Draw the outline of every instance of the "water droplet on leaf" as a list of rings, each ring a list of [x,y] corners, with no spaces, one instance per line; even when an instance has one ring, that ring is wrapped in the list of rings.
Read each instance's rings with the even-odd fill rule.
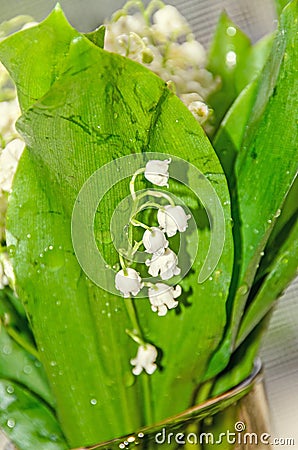
[[[32,367],[30,365],[26,365],[25,367],[24,365],[23,372],[26,374],[30,374],[32,371]]]
[[[14,428],[15,424],[15,420],[11,418],[12,419],[8,419],[7,421],[7,425],[10,429]]]
[[[244,295],[248,292],[248,288],[249,289],[247,284],[245,283],[238,288],[238,292],[240,295]]]
[[[8,394],[13,394],[14,392],[14,387],[12,386],[7,386],[6,390]]]

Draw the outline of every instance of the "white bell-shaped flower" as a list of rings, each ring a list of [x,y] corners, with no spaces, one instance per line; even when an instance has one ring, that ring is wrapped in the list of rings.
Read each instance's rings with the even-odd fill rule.
[[[147,180],[156,185],[160,186],[164,186],[169,187],[168,183],[169,175],[168,168],[171,161],[171,159],[168,159],[163,161],[159,160],[152,160],[148,161],[145,167],[145,171],[144,175]]]
[[[153,345],[148,344],[144,345],[140,345],[138,349],[136,358],[131,359],[130,363],[135,366],[132,370],[134,375],[140,375],[144,369],[148,375],[153,374],[157,367],[155,363],[158,353],[156,348]]]
[[[126,298],[130,297],[131,294],[135,296],[139,293],[143,286],[142,280],[138,272],[131,268],[127,268],[125,274],[124,270],[120,270],[115,277],[115,286],[123,295]]]
[[[157,227],[152,227],[151,230],[146,230],[144,233],[142,241],[146,252],[152,254],[160,255],[164,253],[169,244],[165,236],[164,232]]]
[[[176,275],[180,275],[181,269],[177,266],[178,262],[177,255],[171,250],[168,247],[162,255],[154,255],[151,259],[146,260],[146,265],[149,266],[148,273],[154,277],[160,275],[162,280],[167,280],[171,278]]]
[[[166,315],[168,310],[174,308],[178,305],[178,301],[173,300],[181,295],[182,290],[180,286],[178,285],[174,288],[163,283],[157,283],[152,287],[148,288],[148,295],[151,305],[152,311],[157,312],[160,317]]]
[[[191,217],[191,215],[187,215],[181,206],[175,206],[167,205],[158,210],[157,219],[160,226],[165,232],[169,237],[174,236],[177,231],[183,232],[187,229],[188,225],[188,221]]]

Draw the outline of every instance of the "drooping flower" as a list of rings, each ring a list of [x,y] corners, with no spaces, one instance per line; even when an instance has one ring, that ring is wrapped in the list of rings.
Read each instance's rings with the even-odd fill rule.
[[[146,260],[146,265],[149,266],[148,273],[154,277],[160,275],[162,280],[167,280],[171,278],[175,275],[180,275],[181,269],[177,266],[178,262],[177,255],[171,250],[168,247],[162,255],[154,255],[151,259]]]
[[[148,295],[151,305],[152,311],[157,312],[160,317],[166,315],[168,310],[174,308],[178,305],[178,301],[173,300],[180,296],[182,291],[181,286],[178,285],[174,288],[163,283],[157,283],[152,287],[148,288]]]
[[[160,255],[164,253],[169,244],[165,236],[164,232],[157,227],[152,227],[151,230],[146,230],[144,233],[142,241],[146,252],[152,254]]]
[[[132,370],[134,375],[140,375],[144,369],[148,375],[153,374],[157,367],[155,363],[158,354],[157,350],[153,345],[149,344],[140,345],[138,349],[136,358],[131,359],[130,363],[135,366]]]
[[[163,161],[159,160],[151,160],[147,162],[145,169],[145,178],[152,183],[159,186],[164,186],[169,187],[168,182],[169,176],[168,167],[172,159],[168,159]]]
[[[191,215],[187,215],[183,209],[180,205],[176,206],[167,205],[158,210],[157,219],[160,226],[165,232],[169,237],[174,236],[177,231],[183,232],[187,229],[188,225],[188,221],[191,217]]]
[[[118,290],[122,292],[123,296],[126,298],[130,297],[131,294],[135,296],[139,293],[143,286],[142,280],[138,272],[131,268],[127,268],[125,274],[124,270],[120,270],[115,277],[115,285]]]

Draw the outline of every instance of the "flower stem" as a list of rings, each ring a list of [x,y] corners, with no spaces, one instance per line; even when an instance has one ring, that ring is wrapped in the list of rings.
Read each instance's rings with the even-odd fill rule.
[[[134,226],[141,227],[147,230],[151,231],[151,227],[150,227],[143,223],[135,219],[130,219],[130,223]]]
[[[125,306],[132,324],[133,328],[133,332],[126,330],[126,332],[138,345],[142,345],[146,346],[146,343],[143,337],[143,333],[142,332],[139,324],[135,307],[134,302],[131,298],[127,298],[123,301],[125,301]],[[153,423],[153,409],[151,392],[149,375],[143,373],[141,377],[143,386],[144,398],[144,415],[145,423],[149,424]]]
[[[130,187],[130,192],[133,200],[135,201],[136,200],[135,185],[134,187],[136,178],[139,174],[141,174],[145,172],[145,168],[141,168],[136,171],[132,177],[129,187]]]
[[[145,423],[146,425],[150,425],[154,422],[153,417],[153,410],[152,399],[151,386],[150,377],[148,374],[144,373],[143,375],[142,373],[142,381],[144,397],[144,415]]]
[[[144,192],[143,192],[138,196],[135,197],[135,200],[139,201],[141,199],[146,196],[152,196],[158,198],[165,198],[171,205],[172,206],[176,206],[175,203],[171,197],[171,196],[163,192],[159,191],[154,191],[149,189]],[[159,207],[162,205],[158,205]]]

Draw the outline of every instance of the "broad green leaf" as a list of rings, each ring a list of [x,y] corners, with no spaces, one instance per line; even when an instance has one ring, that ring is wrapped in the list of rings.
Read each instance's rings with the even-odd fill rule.
[[[259,75],[269,55],[269,52],[272,46],[273,35],[268,35],[249,48],[246,59],[242,60],[242,64],[238,66],[235,76],[235,85],[240,93],[237,97],[221,122],[218,130],[213,141],[214,146],[229,182],[230,186],[233,186],[234,168],[235,160],[240,149],[248,120],[258,92]]]
[[[297,94],[298,90],[297,67],[298,57],[297,53],[296,34],[297,0],[290,3],[282,15],[279,29],[271,55],[265,67],[260,80],[258,94],[235,167],[235,173],[237,185],[234,189],[233,199],[234,207],[233,217],[234,221],[234,237],[237,249],[236,260],[236,268],[231,295],[233,302],[230,306],[232,310],[232,314],[226,337],[219,349],[214,356],[208,372],[209,376],[222,369],[227,363],[231,352],[248,295],[254,279],[264,248],[290,188],[297,173],[297,118],[296,114],[298,107]]]
[[[221,394],[236,386],[251,375],[256,361],[264,333],[268,327],[271,316],[271,313],[267,311],[268,314],[261,317],[260,316],[255,328],[253,329],[247,337],[232,355],[229,364],[225,370],[217,377],[212,390],[212,396],[216,396]]]
[[[51,410],[30,392],[12,381],[1,378],[0,381],[0,427],[9,438],[17,447],[20,450],[30,450],[34,449],[51,450],[66,450],[69,448],[66,443],[58,423]]]
[[[279,250],[288,238],[292,228],[295,224],[298,214],[298,204],[297,200],[298,196],[298,179],[297,176],[291,188],[281,209],[278,213],[278,217],[276,221],[268,242],[264,251],[265,256],[262,258],[261,263],[256,276],[256,283],[261,278],[268,274],[269,270],[268,267],[271,266]]]
[[[233,257],[228,189],[222,169],[206,136],[191,114],[159,78],[138,64],[100,49],[82,36],[69,42],[67,55],[57,63],[63,70],[47,92],[26,111],[19,122],[19,128],[26,140],[28,147],[23,154],[14,183],[8,217],[10,244],[17,246],[14,261],[20,297],[24,299],[44,366],[56,399],[59,420],[71,446],[87,445],[128,433],[149,422],[159,420],[181,411],[191,404],[194,392],[204,376],[209,359],[221,340],[226,323],[225,304],[229,288]],[[98,168],[115,159],[115,173],[117,173],[117,157],[145,152],[160,152],[178,156],[191,163],[207,176],[222,203],[225,220],[225,243],[222,256],[211,278],[199,285],[197,279],[210,243],[210,226],[202,220],[198,230],[200,249],[190,274],[183,282],[184,292],[180,310],[161,318],[152,313],[148,300],[135,300],[138,319],[146,339],[160,348],[162,369],[149,378],[143,374],[134,381],[129,360],[136,355],[137,345],[125,334],[125,329],[133,329],[122,298],[106,292],[87,279],[76,259],[71,239],[71,216],[75,200],[83,184]],[[115,207],[129,192],[127,179],[116,184],[98,208],[94,224],[97,245],[111,266],[118,262],[109,232],[109,222]],[[23,46],[15,38],[13,48],[9,39],[1,44],[0,53],[7,63],[17,57],[20,69],[26,59]],[[196,199],[192,213],[200,218],[200,210]],[[17,87],[21,87],[19,70],[14,74]],[[60,36],[64,42],[63,26],[58,19]],[[106,268],[100,272],[103,280],[109,276]],[[29,104],[26,89],[23,94],[24,103]],[[44,41],[41,45],[46,47],[47,33],[42,33]],[[187,169],[183,179],[191,184]],[[194,236],[186,244],[191,248]],[[168,401],[175,395],[175,402]],[[185,189],[184,198],[189,195]]]
[[[255,296],[245,312],[238,334],[236,343],[236,347],[241,343],[267,313],[272,307],[276,300],[282,293],[285,288],[297,273],[298,261],[298,229],[297,214],[294,218],[295,222],[292,228],[288,233],[288,236],[284,243],[278,251],[274,259],[271,264],[267,266],[267,274]]]
[[[86,33],[85,36],[92,42],[99,47],[103,49],[104,47],[105,30],[105,26],[100,26],[95,30],[89,33]]]
[[[68,23],[58,3],[56,7],[48,18],[42,24],[14,34],[8,39],[12,48],[18,48],[18,51],[25,56],[22,66],[19,64],[19,60],[15,58],[13,52],[3,52],[1,55],[1,61],[6,66],[13,77],[12,78],[18,82],[18,99],[22,110],[27,108],[36,102],[35,101],[45,94],[54,81],[58,78],[63,64],[64,58],[67,54],[70,42],[74,37],[80,35]],[[47,40],[44,39],[44,33],[47,33]]]
[[[235,161],[239,152],[245,131],[245,127],[249,119],[252,107],[254,103],[256,96],[258,84],[258,78],[245,87],[236,99],[222,121],[216,134],[214,139],[213,144],[230,184],[233,182],[234,170]]]
[[[212,94],[208,100],[215,112],[215,126],[217,127],[225,114],[241,90],[238,90],[236,84],[236,74],[239,66],[243,66],[251,47],[250,40],[229,18],[224,11],[220,17],[209,52],[207,69],[211,71],[214,75],[219,75],[221,79],[221,87],[219,91]]]
[[[255,44],[249,47],[245,59],[242,58],[239,63],[235,75],[235,83],[237,92],[241,92],[250,82],[256,78],[263,68],[270,54],[272,47],[275,34],[276,33],[272,33],[265,36],[261,39]]]
[[[283,10],[290,1],[291,0],[275,0],[276,7],[278,15],[280,15],[281,14]]]
[[[7,289],[0,291],[0,377],[17,382],[36,394],[51,406],[54,405],[53,397],[50,391],[48,382],[41,363],[40,363],[31,332],[26,322],[24,317],[20,316],[8,300]]]
[[[50,405],[53,407],[54,403],[44,371],[40,362],[27,351],[18,344],[10,335],[2,325],[0,331],[0,377],[16,382],[37,395]]]

